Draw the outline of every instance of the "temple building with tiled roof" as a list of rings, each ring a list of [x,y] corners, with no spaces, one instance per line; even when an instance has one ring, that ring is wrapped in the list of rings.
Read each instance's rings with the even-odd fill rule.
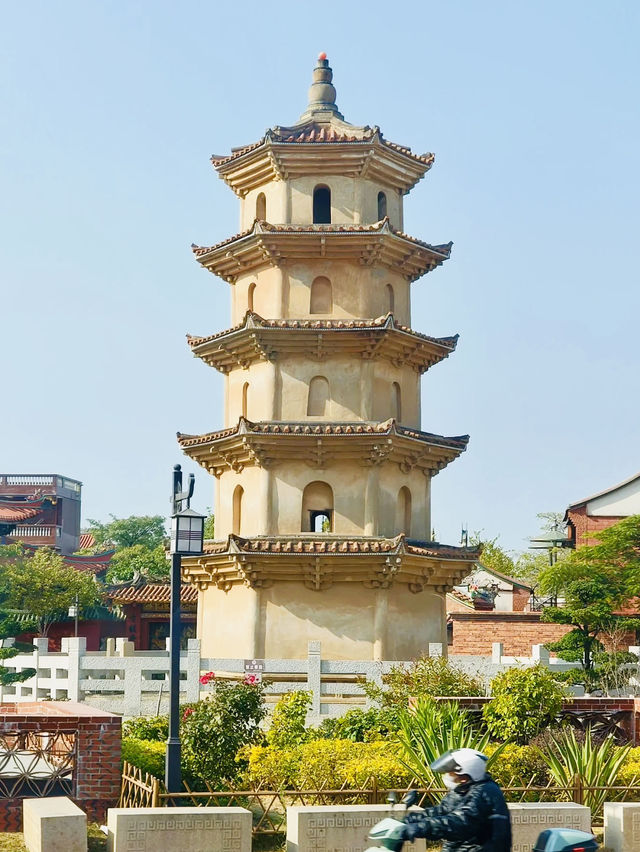
[[[81,500],[82,482],[57,474],[0,474],[0,543],[21,542],[38,547],[47,546],[65,555],[74,553],[78,549],[80,532]]]
[[[421,429],[421,376],[455,351],[458,336],[431,337],[413,329],[411,321],[411,285],[449,259],[452,243],[427,243],[404,232],[403,198],[430,169],[435,159],[386,140],[378,127],[350,125],[338,110],[329,62],[322,53],[314,70],[308,106],[296,125],[271,129],[257,142],[211,158],[217,173],[241,200],[240,233],[211,246],[192,246],[198,264],[232,287],[231,327],[187,338],[194,355],[223,374],[225,383],[224,423],[203,435],[178,434],[181,449],[216,478],[216,541],[207,542],[203,556],[183,559],[184,579],[198,589],[198,633],[205,657],[305,658],[309,640],[321,640],[324,658],[406,660],[428,651],[429,643],[446,643],[445,596],[473,569],[479,553],[476,549],[448,546],[431,540],[431,479],[467,448],[468,435],[443,436]]]

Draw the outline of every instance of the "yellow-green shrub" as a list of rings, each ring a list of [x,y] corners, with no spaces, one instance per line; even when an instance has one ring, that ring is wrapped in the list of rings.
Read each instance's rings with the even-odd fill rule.
[[[122,740],[122,760],[127,762],[152,775],[159,779],[163,779],[165,772],[165,760],[166,744],[157,741],[137,739],[125,736]]]
[[[248,762],[245,778],[246,783],[266,788],[333,789],[345,786],[353,790],[369,786],[374,776],[380,788],[402,786],[411,780],[410,774],[400,761],[398,744],[382,741],[365,743],[348,740],[315,740],[290,749],[277,749],[272,746],[248,748],[242,755]]]
[[[491,767],[491,774],[498,784],[502,787],[538,786],[542,786],[548,783],[547,767],[538,748],[533,746],[508,743]],[[499,747],[495,744],[489,744],[486,748],[486,752],[489,756]]]
[[[617,784],[628,787],[632,791],[631,795],[625,795],[625,799],[631,799],[635,800],[640,798],[640,747],[636,747],[630,749],[625,760],[620,768],[617,779]]]

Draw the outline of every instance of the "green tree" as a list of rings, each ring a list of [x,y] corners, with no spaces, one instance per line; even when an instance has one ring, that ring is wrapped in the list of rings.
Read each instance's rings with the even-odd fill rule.
[[[30,617],[39,636],[47,636],[51,624],[66,617],[70,606],[78,599],[80,609],[95,605],[99,598],[99,589],[92,574],[78,571],[67,565],[61,556],[48,548],[39,548],[31,556],[23,551],[6,560],[3,567],[6,596],[5,604],[8,609],[21,612]]]
[[[492,539],[483,538],[482,531],[476,531],[470,535],[470,545],[475,546],[482,546],[482,553],[480,559],[481,565],[485,568],[509,576],[513,576],[515,568],[515,563],[513,558],[508,552],[498,545],[498,536]]]
[[[546,621],[570,625],[573,629],[558,642],[548,644],[550,649],[562,654],[565,659],[580,661],[588,678],[594,678],[594,655],[602,652],[603,646],[600,637],[613,630],[638,628],[640,620],[621,616],[617,613],[630,599],[640,594],[640,516],[632,516],[593,536],[599,543],[595,545],[582,547],[572,552],[563,560],[546,567],[539,577],[542,592],[564,596],[564,606],[545,608],[541,618]]]
[[[116,551],[109,566],[106,576],[106,583],[123,582],[128,582],[140,576],[146,579],[160,581],[168,579],[170,575],[170,564],[162,545],[151,550],[140,544],[129,546]]]
[[[110,546],[119,549],[141,545],[149,550],[153,550],[161,544],[166,536],[165,525],[165,520],[161,515],[149,516],[138,516],[134,515],[122,519],[110,514],[112,520],[106,523],[102,523],[93,519],[88,520],[88,531],[93,534],[97,545],[101,547],[106,547]]]
[[[215,517],[212,512],[210,507],[207,507],[208,514],[205,521],[204,526],[204,539],[215,539]]]
[[[10,563],[22,555],[22,548],[18,545],[0,546],[0,687],[23,681],[35,675],[37,671],[32,668],[26,669],[21,672],[12,672],[5,668],[4,661],[14,657],[23,651],[30,651],[33,646],[20,645],[15,643],[13,637],[25,629],[25,624],[18,621],[16,614],[9,608],[10,592],[7,570]]]

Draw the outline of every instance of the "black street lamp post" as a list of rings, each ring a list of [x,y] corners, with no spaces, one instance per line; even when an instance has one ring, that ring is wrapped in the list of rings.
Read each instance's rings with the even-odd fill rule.
[[[190,501],[193,494],[195,479],[193,473],[189,475],[188,487],[186,491],[182,491],[182,473],[180,465],[175,465],[173,471],[171,531],[171,586],[170,609],[170,689],[169,734],[167,742],[165,769],[165,783],[168,793],[177,793],[181,791],[181,752],[179,728],[180,655],[181,621],[180,597],[181,591],[181,555],[197,555],[202,553],[205,517],[190,509]],[[182,508],[185,502],[187,508]]]

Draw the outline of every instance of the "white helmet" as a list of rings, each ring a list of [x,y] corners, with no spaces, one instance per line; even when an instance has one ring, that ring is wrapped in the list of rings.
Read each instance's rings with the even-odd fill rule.
[[[447,751],[431,764],[430,768],[435,772],[444,774],[447,773],[453,773],[467,775],[474,781],[480,781],[485,777],[487,770],[487,756],[477,750],[469,748],[463,748],[459,749]]]

